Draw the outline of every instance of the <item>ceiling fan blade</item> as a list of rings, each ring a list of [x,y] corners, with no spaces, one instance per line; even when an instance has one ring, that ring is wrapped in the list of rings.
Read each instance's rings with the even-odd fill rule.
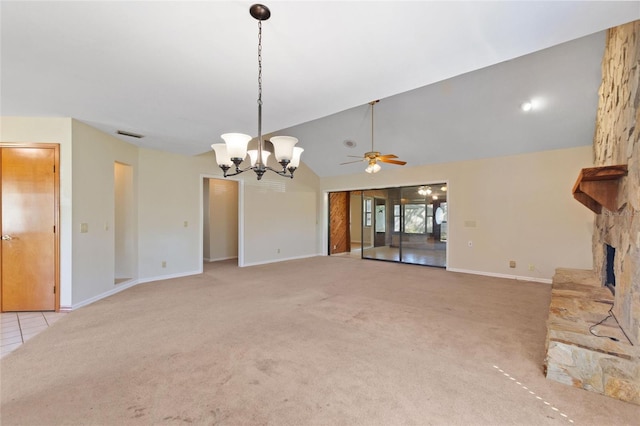
[[[364,157],[360,155],[360,156],[351,155],[347,155],[347,157],[358,158],[362,158]]]
[[[407,163],[404,161],[396,160],[383,158],[379,158],[379,161],[386,163],[388,163],[400,165],[404,165]]]
[[[364,161],[364,160],[360,159],[362,160],[351,161],[338,164],[340,165],[344,165],[348,164],[357,163]]]
[[[377,157],[379,158],[397,158],[399,157],[393,154],[384,154],[386,155],[381,155]]]

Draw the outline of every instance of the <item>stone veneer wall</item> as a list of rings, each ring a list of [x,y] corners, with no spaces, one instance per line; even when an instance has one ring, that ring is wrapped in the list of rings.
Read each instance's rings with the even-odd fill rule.
[[[603,208],[602,213],[596,216],[593,240],[594,271],[604,284],[605,274],[605,242],[616,249],[614,268],[616,279],[614,314],[625,332],[635,345],[640,345],[640,71],[640,20],[608,30],[606,46],[602,64],[603,79],[599,92],[599,102],[594,140],[594,166],[604,166],[622,164],[628,164],[628,175],[619,181],[618,210],[613,212]]]

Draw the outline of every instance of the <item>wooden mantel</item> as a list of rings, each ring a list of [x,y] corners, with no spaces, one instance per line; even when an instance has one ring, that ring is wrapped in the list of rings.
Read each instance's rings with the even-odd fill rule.
[[[587,168],[582,169],[574,186],[572,191],[575,199],[579,201],[597,214],[601,213],[603,205],[608,210],[614,212],[618,210],[617,200],[619,181],[622,177],[626,176],[628,172],[627,165],[614,165],[610,166],[606,166]]]

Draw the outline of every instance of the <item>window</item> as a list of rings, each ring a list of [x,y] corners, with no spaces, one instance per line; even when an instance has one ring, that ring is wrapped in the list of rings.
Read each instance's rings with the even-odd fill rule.
[[[377,205],[376,208],[376,218],[375,216],[376,221],[375,224],[376,232],[385,232],[386,225],[386,206],[384,205]]]
[[[393,232],[400,232],[401,221],[400,214],[400,205],[396,204],[393,207],[394,223]]]
[[[407,233],[424,234],[426,229],[426,204],[406,204],[404,207],[404,232]]]
[[[364,226],[367,227],[371,227],[372,225],[372,199],[369,198],[364,200],[365,205],[364,212]]]

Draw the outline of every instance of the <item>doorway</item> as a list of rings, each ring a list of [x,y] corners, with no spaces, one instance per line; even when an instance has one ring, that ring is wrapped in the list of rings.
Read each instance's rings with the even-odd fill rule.
[[[59,311],[59,144],[36,144],[0,143],[0,173],[1,177],[0,192],[0,219],[2,240],[0,246],[0,282],[1,292],[0,307],[2,312],[13,311]]]
[[[203,258],[203,262],[212,262],[231,259],[238,259],[239,245],[239,185],[237,181],[204,177],[203,182]]]
[[[124,163],[114,162],[114,204],[115,208],[114,217],[114,233],[115,261],[114,270],[115,284],[126,282],[132,279],[135,273],[135,233],[134,228],[135,220],[133,167]]]

